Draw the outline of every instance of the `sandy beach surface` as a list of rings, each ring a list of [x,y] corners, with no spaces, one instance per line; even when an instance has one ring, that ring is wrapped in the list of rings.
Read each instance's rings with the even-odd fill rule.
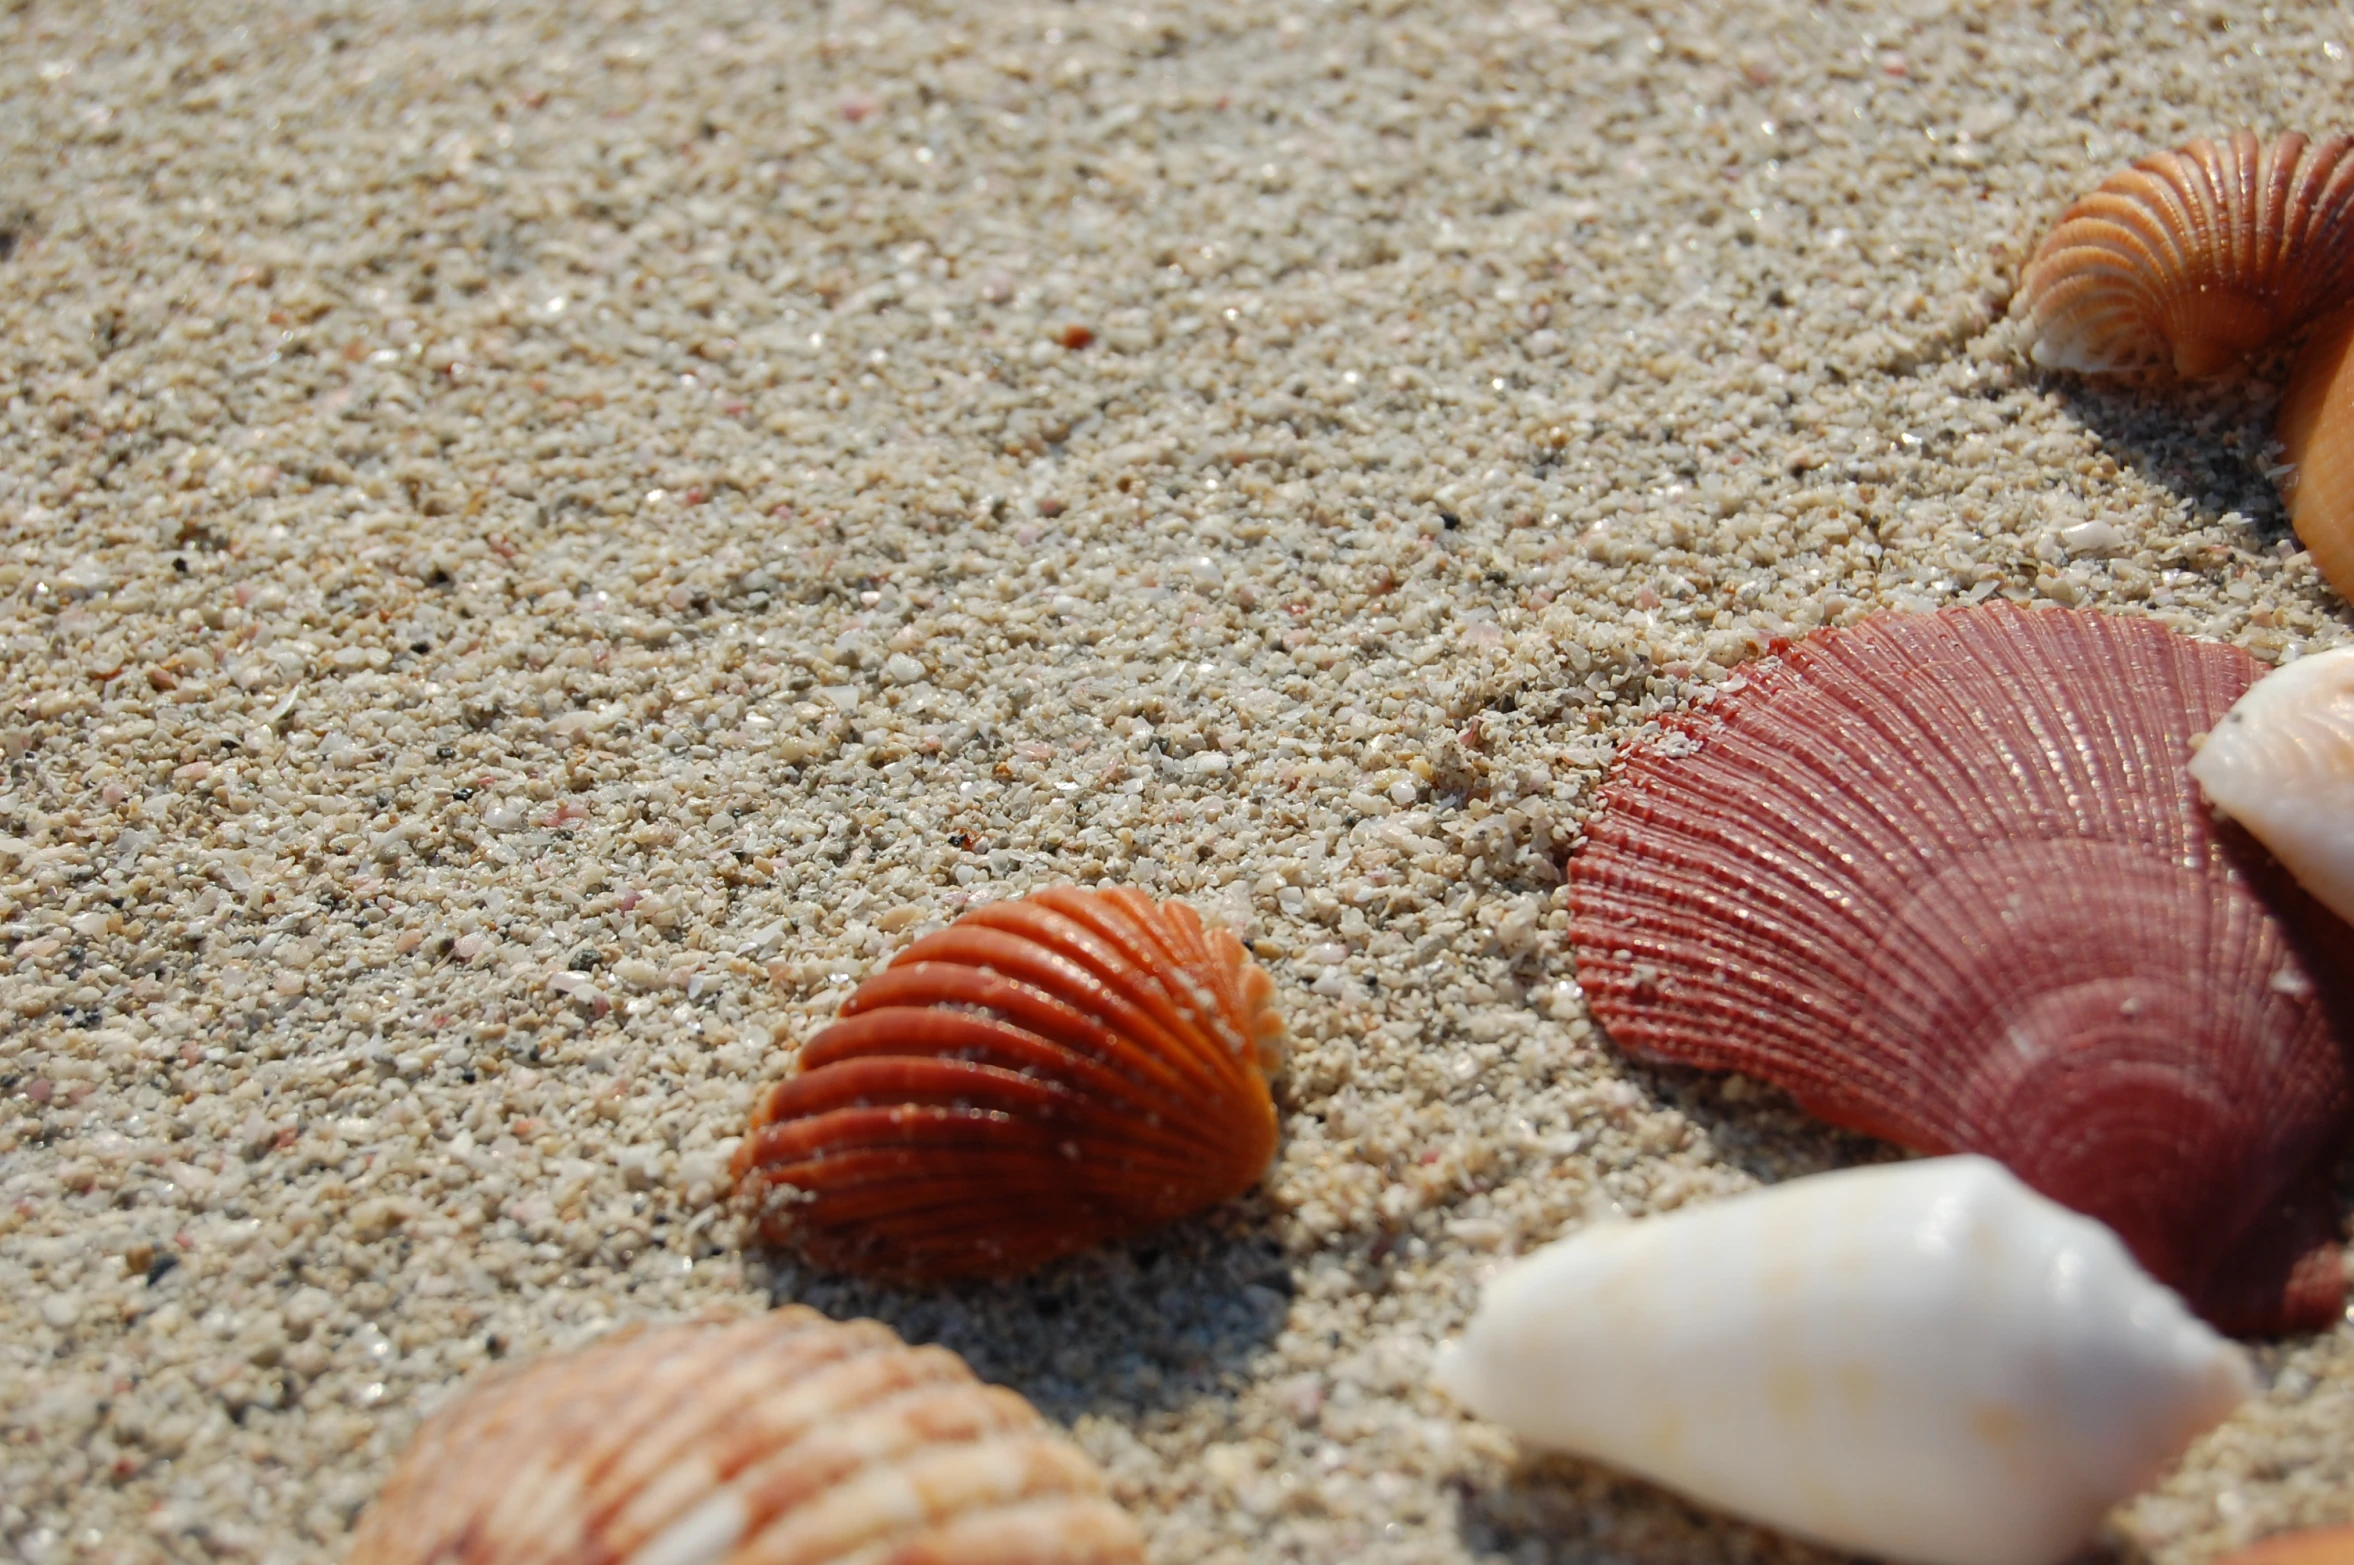
[[[1617,742],[1780,637],[1887,608],[2004,598],[2143,613],[2272,659],[2354,641],[2354,620],[2297,551],[2266,470],[2277,362],[2165,399],[2029,371],[2004,318],[2021,257],[2068,198],[2132,157],[2202,133],[2344,127],[2354,18],[2344,6],[1214,4],[0,4],[0,1538],[25,1561],[330,1560],[422,1412],[483,1364],[710,1305],[797,1299],[947,1344],[1030,1397],[1104,1463],[1164,1562],[1791,1562],[1820,1556],[1591,1465],[1533,1462],[1426,1386],[1428,1361],[1500,1261],[1601,1215],[1638,1215],[1879,1154],[1757,1089],[1628,1065],[1595,1033],[1572,981],[1560,869]],[[1020,1282],[913,1292],[841,1281],[744,1248],[724,1169],[755,1090],[882,956],[965,907],[1071,878],[1183,895],[1245,933],[1276,975],[1295,1035],[1278,1165],[1249,1200]],[[2354,1331],[2262,1347],[2263,1394],[2111,1524],[2111,1555],[2184,1565],[2281,1526],[2354,1519]]]

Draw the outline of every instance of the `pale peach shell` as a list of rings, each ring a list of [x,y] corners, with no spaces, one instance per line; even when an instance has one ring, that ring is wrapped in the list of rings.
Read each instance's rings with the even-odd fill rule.
[[[2294,529],[2326,581],[2342,596],[2354,600],[2354,307],[2321,326],[2301,353],[2277,414],[2276,432],[2290,469],[2283,486]]]
[[[2169,368],[2186,378],[2212,374],[2354,296],[2354,143],[2341,134],[2315,140],[2293,132],[2267,142],[2242,130],[2220,145],[2202,140],[2143,159],[2071,206],[2036,251],[2024,274],[2019,306],[2031,321],[2033,360],[2046,367],[2096,374]]]
[[[2348,922],[2354,923],[2354,646],[2302,658],[2263,677],[2216,723],[2189,764],[2189,771],[2213,805],[2258,838],[2309,893]]]
[[[1091,1462],[1013,1392],[981,1384],[959,1358],[941,1347],[910,1347],[876,1321],[839,1322],[791,1305],[751,1320],[708,1319],[618,1332],[582,1350],[494,1371],[426,1421],[357,1529],[348,1565],[754,1565],[1143,1565],[1142,1539]]]

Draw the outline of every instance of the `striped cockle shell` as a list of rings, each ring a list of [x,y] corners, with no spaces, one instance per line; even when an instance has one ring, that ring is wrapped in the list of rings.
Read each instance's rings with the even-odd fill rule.
[[[357,1529],[348,1565],[994,1565],[1142,1565],[1142,1540],[1091,1462],[1012,1391],[981,1384],[959,1358],[941,1347],[910,1347],[876,1321],[839,1322],[791,1305],[761,1317],[623,1329],[582,1350],[494,1370],[425,1422]]]
[[[2287,469],[2282,486],[2293,527],[2321,575],[2343,597],[2354,601],[2354,308],[2349,308],[2322,324],[2300,353],[2276,416],[2275,431]]]
[[[2277,1535],[2224,1558],[2217,1565],[2354,1565],[2354,1525]]]
[[[1577,975],[1612,1041],[1638,1055],[1748,1074],[1784,1088],[1821,1118],[1925,1152],[1985,1152],[2047,1196],[2111,1224],[2147,1268],[2225,1330],[2275,1332],[2335,1322],[2344,1295],[2330,1176],[2354,1115],[2354,936],[2237,831],[2215,821],[2187,774],[2194,736],[2213,728],[2263,670],[2245,651],[2183,637],[2148,619],[1991,605],[1924,615],[1886,615],[1786,646],[1622,754],[1569,874]]]
[[[1955,1157],[1825,1174],[1648,1219],[1593,1226],[1533,1254],[1492,1279],[1461,1342],[1442,1351],[1436,1379],[1457,1400],[1535,1443],[1636,1472],[1702,1501],[1839,1548],[1921,1565],[2054,1565],[2087,1539],[2110,1507],[2148,1484],[2202,1431],[2225,1417],[2253,1388],[2245,1352],[2211,1332],[2135,1264],[2110,1230],[2034,1194],[1990,1159]]]
[[[2144,158],[2068,208],[2025,268],[2019,308],[2029,317],[2033,360],[2042,367],[2113,374],[2167,368],[2186,378],[2213,374],[2354,297],[2354,142],[2339,134],[2316,139],[2290,132],[2267,142],[2243,130],[2218,143],[2203,140]]]
[[[1283,1033],[1270,979],[1229,931],[1207,928],[1190,908],[1127,890],[1062,887],[983,907],[909,946],[850,996],[837,1021],[802,1048],[798,1071],[765,1094],[734,1160],[740,1186],[761,1208],[764,1235],[829,1268],[915,1281],[1015,1273],[1239,1196],[1261,1177],[1276,1147],[1277,1122],[1267,1083]]]
[[[2354,646],[2301,658],[2264,677],[2223,716],[2192,759],[2189,770],[2214,805],[2260,840],[2312,895],[2344,919],[2354,923]]]

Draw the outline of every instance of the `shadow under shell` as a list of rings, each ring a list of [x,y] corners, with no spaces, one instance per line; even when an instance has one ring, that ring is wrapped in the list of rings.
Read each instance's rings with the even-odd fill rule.
[[[2210,818],[2185,770],[2192,745],[2263,671],[2244,651],[2186,639],[2147,619],[1989,607],[1881,617],[1787,647],[1623,755],[1570,874],[1578,976],[1612,1041],[1632,1054],[1745,1073],[1779,1085],[1819,1118],[1924,1152],[1978,1151],[1999,1158],[2037,1190],[2115,1227],[2143,1264],[2224,1330],[2277,1333],[2334,1322],[2343,1299],[2331,1174],[2354,1116],[2354,932],[2305,895],[2243,834]]]

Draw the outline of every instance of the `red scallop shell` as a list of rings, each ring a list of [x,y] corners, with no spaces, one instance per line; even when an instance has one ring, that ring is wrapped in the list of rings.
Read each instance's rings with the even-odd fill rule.
[[[2328,1175],[2354,1112],[2354,932],[2319,908],[2234,828],[2211,821],[2185,771],[2193,737],[2218,721],[2261,670],[2244,651],[2186,639],[2149,620],[1993,606],[1877,618],[1787,647],[1623,755],[1570,873],[1577,970],[1598,1019],[1628,1052],[1764,1078],[1824,1119],[1926,1152],[1988,1153],[2046,1195],[2111,1224],[2147,1267],[2227,1330],[2277,1331],[2334,1321],[2342,1293]]]
[[[2354,140],[2339,134],[2315,140],[2292,132],[2267,143],[2243,130],[2221,145],[2202,140],[2139,161],[2072,205],[2037,250],[2022,278],[2021,309],[2031,318],[2037,364],[2084,372],[2131,372],[2167,366],[2186,378],[2210,374],[2354,297]]]
[[[983,907],[911,945],[845,1002],[838,1020],[803,1047],[799,1072],[768,1091],[734,1160],[740,1186],[763,1205],[763,1235],[829,1268],[920,1281],[967,1275],[1008,1275],[1193,1212],[1249,1190],[1272,1159],[1278,1129],[1266,1073],[1282,1034],[1271,982],[1229,931],[1208,929],[1190,908],[1127,890],[1062,887]]]
[[[2276,432],[2292,471],[2283,486],[2294,528],[2323,576],[2340,595],[2354,601],[2354,307],[2321,326],[2300,353],[2276,417]]]

